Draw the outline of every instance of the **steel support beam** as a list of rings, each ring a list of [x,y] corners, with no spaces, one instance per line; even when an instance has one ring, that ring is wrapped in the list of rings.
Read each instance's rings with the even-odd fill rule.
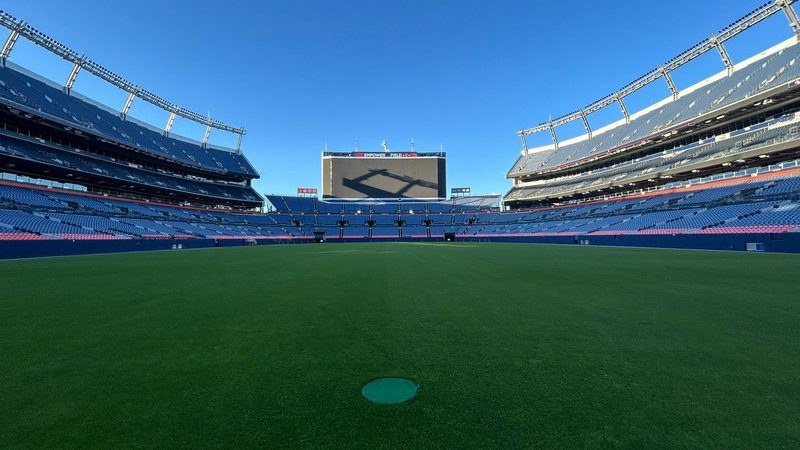
[[[615,99],[616,101],[619,105],[627,123],[631,122],[630,121],[630,115],[621,95],[617,92],[616,94],[615,92]]]
[[[170,132],[175,120],[177,113],[176,111],[172,111],[168,119],[167,123],[164,129],[166,135]]]
[[[717,50],[727,70],[729,75],[733,73],[733,63],[728,53],[723,44],[716,36],[711,36],[711,41]]]
[[[238,135],[235,149],[237,154],[241,154],[241,146],[242,140],[244,133],[238,133]]]
[[[208,142],[212,127],[210,124],[208,124],[205,131],[203,140],[202,141],[202,145],[203,147],[207,147]]]
[[[781,8],[784,12],[795,35],[800,36],[800,21],[796,13],[791,5],[794,1],[782,0],[778,3],[780,3]]]
[[[523,152],[527,152],[527,150],[526,135],[520,131],[518,134],[521,140],[522,150]]]
[[[662,75],[667,84],[670,91],[675,101],[678,97],[679,93],[669,73],[663,66],[659,66],[659,69],[662,73]]]
[[[580,115],[587,133],[589,139],[593,138],[592,137],[592,130],[588,121],[588,117],[587,116],[583,110],[580,110]]]
[[[82,55],[79,61],[75,63],[64,85],[66,92],[69,93],[82,67],[82,65],[86,59],[85,55]]]
[[[551,123],[549,127],[551,136],[554,144],[554,148],[557,150],[559,147],[557,136],[555,131],[555,127]]]
[[[5,59],[9,56],[12,50],[20,35],[20,29],[25,27],[25,21],[19,21],[11,30],[0,52],[0,58]]]
[[[126,117],[136,96],[134,92],[130,92],[128,97],[127,98],[121,111],[121,113],[122,117]]]

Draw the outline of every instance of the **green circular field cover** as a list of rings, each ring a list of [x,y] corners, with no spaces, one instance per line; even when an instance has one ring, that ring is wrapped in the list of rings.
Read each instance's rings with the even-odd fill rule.
[[[404,402],[411,399],[416,395],[418,388],[417,384],[407,379],[403,378],[388,377],[373,380],[364,385],[362,389],[362,395],[372,402],[380,404],[396,404]]]

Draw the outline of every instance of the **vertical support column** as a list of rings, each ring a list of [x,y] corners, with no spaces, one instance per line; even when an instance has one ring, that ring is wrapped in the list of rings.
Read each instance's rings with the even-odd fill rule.
[[[627,123],[630,123],[630,116],[626,106],[622,98],[618,92],[615,93],[616,100],[619,105]]]
[[[593,138],[592,137],[592,130],[588,121],[588,118],[584,111],[581,108],[580,114],[589,139]]]
[[[124,119],[127,115],[131,107],[133,101],[136,95],[135,90],[134,92],[130,92],[128,98],[127,98],[121,111],[121,115]]]
[[[204,148],[207,147],[209,137],[211,132],[211,128],[212,128],[210,121],[207,125],[202,142],[202,145]]]
[[[173,125],[174,121],[176,117],[176,111],[172,111],[170,115],[164,130],[166,136],[167,135],[169,134]]]
[[[554,126],[553,127],[552,121],[549,125],[549,127],[550,133],[554,144],[554,148],[557,150],[559,147],[559,145],[557,137]]]
[[[82,55],[79,61],[75,63],[64,85],[65,92],[69,93],[78,75],[83,64],[86,59],[85,55]]]
[[[241,154],[241,144],[244,133],[238,133],[238,135],[235,149],[237,154]]]
[[[521,148],[523,153],[526,153],[528,149],[527,146],[526,139],[526,135],[521,131],[519,131],[518,134],[521,140]]]
[[[780,0],[780,5],[788,19],[790,25],[792,29],[796,36],[800,36],[800,21],[796,13],[791,5],[792,2],[787,0]]]
[[[4,62],[6,58],[7,59],[11,52],[20,35],[20,31],[19,30],[25,27],[25,21],[21,21],[17,24],[16,28],[11,31],[4,44],[0,53],[0,57]]]
[[[728,72],[728,75],[731,75],[733,72],[733,64],[731,59],[727,51],[723,45],[716,36],[712,36],[710,39],[717,50]]]
[[[667,84],[669,89],[673,96],[673,100],[677,100],[678,96],[678,91],[669,73],[663,66],[659,66],[659,69],[663,77]]]

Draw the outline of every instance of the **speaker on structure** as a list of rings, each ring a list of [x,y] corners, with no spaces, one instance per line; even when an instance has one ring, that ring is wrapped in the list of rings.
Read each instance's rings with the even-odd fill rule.
[[[444,234],[444,238],[445,242],[455,242],[456,240],[456,234],[453,232],[445,232]]]
[[[324,231],[313,231],[314,238],[314,242],[317,243],[324,243],[326,242],[325,238],[326,232]]]

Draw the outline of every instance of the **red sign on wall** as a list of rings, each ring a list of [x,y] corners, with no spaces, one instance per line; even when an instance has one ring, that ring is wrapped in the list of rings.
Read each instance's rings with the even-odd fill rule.
[[[302,194],[317,195],[317,188],[308,188],[298,187],[297,190],[297,194]]]

